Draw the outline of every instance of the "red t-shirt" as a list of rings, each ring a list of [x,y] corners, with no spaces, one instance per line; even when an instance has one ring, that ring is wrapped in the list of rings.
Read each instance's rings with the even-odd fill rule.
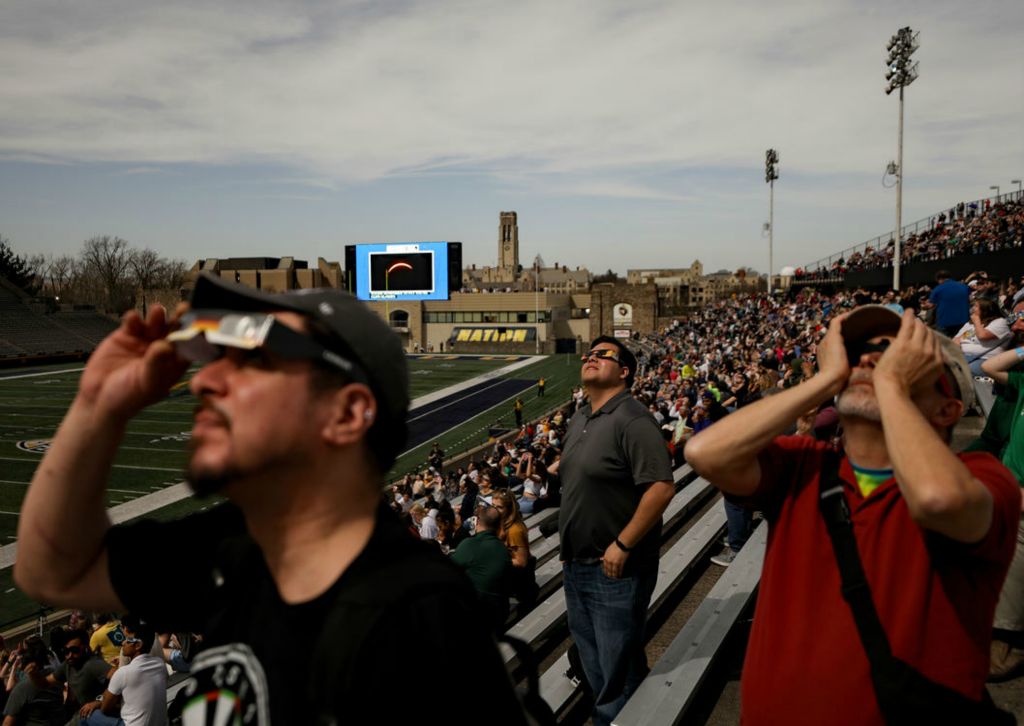
[[[818,508],[818,478],[826,445],[807,437],[779,437],[758,457],[763,477],[751,503],[764,508],[771,524],[762,576],[741,686],[743,724],[884,724],[871,684],[869,665],[849,607],[840,594],[840,576],[825,524]],[[1021,489],[1010,472],[988,453],[965,453],[958,456],[991,493],[994,501],[993,523],[983,541],[967,546],[915,525],[893,477],[864,499],[858,491],[850,462],[844,457],[840,470],[863,565],[876,608],[895,655],[922,672],[928,678],[980,700],[989,666],[989,651],[994,610],[1013,553],[1021,508]]]

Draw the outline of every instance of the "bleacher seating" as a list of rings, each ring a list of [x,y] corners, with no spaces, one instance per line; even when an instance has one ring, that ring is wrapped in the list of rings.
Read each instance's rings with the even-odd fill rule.
[[[45,313],[36,311],[25,296],[0,281],[0,357],[12,357],[41,356],[91,351],[108,334],[118,325],[114,320],[93,311],[80,311]]]
[[[752,602],[759,583],[767,541],[767,523],[761,522],[737,557],[714,586],[613,722],[617,725],[657,724],[658,726],[681,723],[732,630]]]

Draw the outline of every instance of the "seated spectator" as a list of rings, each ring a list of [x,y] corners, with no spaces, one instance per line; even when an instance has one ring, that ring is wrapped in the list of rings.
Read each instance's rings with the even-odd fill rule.
[[[89,726],[116,724],[118,717],[125,726],[166,726],[168,722],[167,715],[167,672],[163,658],[150,654],[157,636],[153,628],[137,619],[124,623],[125,638],[122,650],[129,663],[116,668],[103,695],[100,709],[92,713],[83,723]]]
[[[92,652],[97,652],[109,663],[115,663],[120,653],[121,647],[125,638],[119,621],[116,614],[108,613],[101,613],[96,616],[97,627],[91,636],[89,645]]]
[[[1009,326],[995,301],[987,298],[982,298],[977,300],[971,308],[969,321],[961,327],[954,337],[954,341],[960,345],[973,375],[978,376],[984,375],[981,368],[983,362],[992,358],[1005,350],[1012,336]]]
[[[522,607],[530,607],[536,600],[538,593],[535,574],[536,558],[530,554],[528,532],[518,507],[516,497],[507,490],[500,490],[493,495],[494,505],[502,514],[502,523],[498,535],[509,551],[512,567],[511,591]]]
[[[68,690],[65,718],[77,713],[86,719],[101,703],[96,699],[102,695],[114,670],[113,666],[97,655],[93,654],[88,648],[89,638],[84,630],[71,630],[67,634],[64,650],[64,661],[51,673],[46,676],[47,684],[51,687],[63,688],[66,683]]]
[[[527,529],[517,505],[515,497],[508,490],[497,490],[493,496],[493,505],[502,515],[502,520],[498,535],[508,549],[513,566],[521,568],[526,567],[530,555]]]
[[[3,726],[12,726],[23,724],[29,724],[33,726],[58,726],[64,723],[63,688],[48,682],[47,673],[49,654],[47,647],[37,634],[26,639],[20,662],[24,676],[10,691],[4,710]]]
[[[502,519],[500,511],[491,505],[479,509],[475,518],[475,531],[473,536],[463,541],[451,555],[451,559],[464,570],[475,588],[487,614],[487,619],[496,631],[503,630],[509,611],[509,581],[512,564],[508,551],[497,535]]]

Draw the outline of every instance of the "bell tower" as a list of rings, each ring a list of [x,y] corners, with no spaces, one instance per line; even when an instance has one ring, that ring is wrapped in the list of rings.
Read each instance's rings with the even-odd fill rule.
[[[515,211],[506,212],[502,211],[500,214],[498,252],[498,267],[509,270],[514,276],[518,267],[519,261],[519,243],[518,236],[517,215]]]

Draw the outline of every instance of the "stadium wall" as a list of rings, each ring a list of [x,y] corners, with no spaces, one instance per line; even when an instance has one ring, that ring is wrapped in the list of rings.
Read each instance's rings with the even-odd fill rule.
[[[1005,249],[990,253],[961,255],[944,259],[931,261],[916,261],[901,266],[901,286],[911,285],[934,284],[935,274],[941,270],[948,270],[954,278],[962,279],[974,271],[984,271],[996,279],[1004,279],[1024,275],[1024,252],[1019,249]],[[868,289],[890,289],[892,282],[892,267],[855,272],[847,272],[843,280],[843,287],[854,289],[860,287]]]

